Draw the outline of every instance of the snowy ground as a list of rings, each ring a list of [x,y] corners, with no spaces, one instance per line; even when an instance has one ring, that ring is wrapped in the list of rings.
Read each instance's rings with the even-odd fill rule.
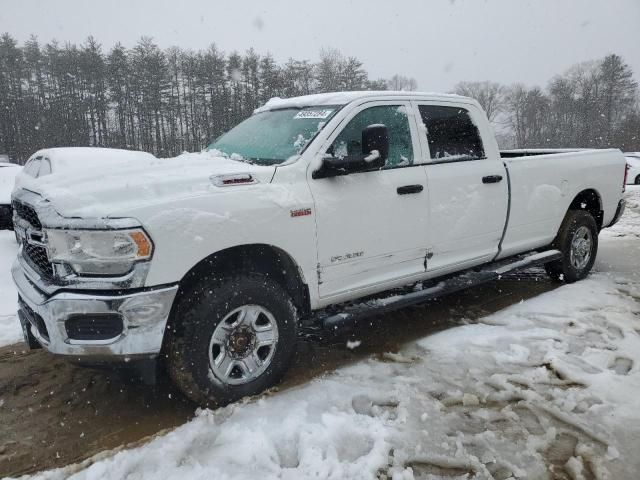
[[[22,334],[20,326],[16,316],[17,304],[17,294],[11,277],[10,268],[17,251],[17,245],[13,231],[0,230],[0,346],[8,345],[22,340]]]
[[[629,209],[618,226],[602,233],[596,272],[583,282],[564,286],[481,319],[479,323],[454,328],[420,339],[380,358],[371,358],[300,386],[214,411],[202,411],[191,421],[136,448],[107,453],[83,463],[34,476],[43,479],[112,479],[280,478],[392,478],[400,480],[436,478],[512,478],[635,479],[640,468],[640,282],[640,188],[629,192]],[[3,289],[4,309],[10,312],[14,302]]]

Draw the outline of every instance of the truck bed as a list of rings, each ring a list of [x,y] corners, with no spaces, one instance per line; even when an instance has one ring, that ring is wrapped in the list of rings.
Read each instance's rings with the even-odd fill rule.
[[[548,245],[552,242],[571,202],[582,192],[593,192],[593,197],[601,212],[599,221],[603,227],[608,225],[613,219],[617,210],[624,177],[624,159],[622,153],[615,149],[545,149],[507,150],[500,153],[508,173],[510,196],[508,223],[503,240],[499,258],[504,258],[516,253]]]

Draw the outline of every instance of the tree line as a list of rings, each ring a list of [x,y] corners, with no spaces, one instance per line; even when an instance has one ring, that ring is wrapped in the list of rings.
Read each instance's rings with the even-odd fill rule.
[[[291,59],[279,65],[271,55],[261,55],[254,51],[225,53],[212,44],[207,50],[192,51],[174,47],[163,50],[149,38],[143,37],[132,49],[117,44],[107,51],[91,36],[81,45],[53,41],[42,46],[35,36],[21,45],[6,32],[0,38],[0,151],[23,163],[37,149],[55,146],[101,146],[143,150],[165,157],[198,150],[248,116],[271,97],[288,97],[330,91],[376,89],[417,90],[415,79],[396,74],[388,80],[371,80],[362,63],[356,57],[346,57],[334,49],[321,50],[318,62]],[[600,60],[579,64],[551,80],[545,89],[518,84],[507,86],[492,82],[460,82],[454,92],[477,98],[496,127],[501,147],[535,148],[564,147],[614,147],[626,150],[640,150],[640,112],[637,83],[629,66],[618,55],[610,55]]]
[[[460,82],[454,89],[455,93],[475,97],[483,107],[499,132],[499,139],[503,147],[532,148],[570,147],[603,148],[614,147],[626,151],[640,151],[640,106],[638,86],[631,69],[619,55],[611,54],[599,60],[578,64],[549,81],[545,89],[518,84],[506,86],[493,82]]]
[[[163,50],[149,38],[144,37],[130,50],[118,43],[106,53],[94,38],[89,37],[83,45],[51,43],[42,46],[34,36],[21,47],[8,33],[0,36],[0,151],[23,163],[38,148],[57,146],[101,146],[145,150],[161,157],[176,155],[184,151],[200,150],[215,138],[246,118],[259,106],[272,97],[288,97],[328,91],[386,89],[386,81],[371,79],[358,58],[344,56],[336,49],[321,50],[318,62],[291,59],[280,66],[271,55],[260,55],[252,49],[243,54],[233,52],[226,54],[213,45],[206,50],[192,51],[175,47]]]

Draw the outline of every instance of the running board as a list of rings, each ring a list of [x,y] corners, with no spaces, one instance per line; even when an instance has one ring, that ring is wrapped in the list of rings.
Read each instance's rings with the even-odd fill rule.
[[[550,250],[542,252],[524,255],[490,263],[477,269],[468,270],[440,281],[436,285],[426,288],[419,283],[410,291],[405,291],[399,294],[391,292],[386,292],[386,296],[370,297],[366,299],[333,306],[318,312],[311,318],[311,325],[303,326],[303,330],[308,334],[319,333],[318,330],[336,330],[344,325],[375,314],[382,314],[425,302],[442,296],[482,284],[500,279],[502,275],[517,270],[547,263],[562,258],[561,252],[557,250]]]

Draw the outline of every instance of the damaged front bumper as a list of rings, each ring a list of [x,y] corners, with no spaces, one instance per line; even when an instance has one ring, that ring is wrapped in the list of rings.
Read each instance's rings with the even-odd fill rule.
[[[99,291],[95,292],[64,290],[51,294],[45,293],[26,276],[20,262],[16,261],[12,268],[12,274],[19,293],[19,316],[25,332],[26,342],[30,332],[38,343],[52,353],[73,357],[79,361],[127,361],[134,358],[154,357],[160,352],[165,328],[178,287],[174,285],[134,290],[116,290],[112,292]]]

